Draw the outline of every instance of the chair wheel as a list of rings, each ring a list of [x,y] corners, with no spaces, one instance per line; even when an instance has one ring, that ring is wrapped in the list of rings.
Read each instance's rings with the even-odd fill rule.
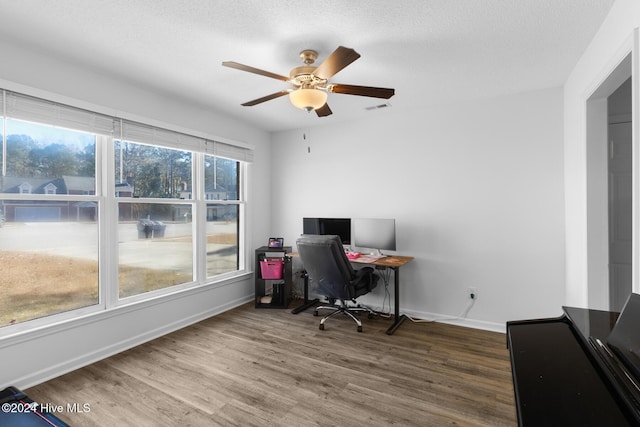
[[[363,330],[362,326],[358,326],[357,329],[358,332],[362,332]]]
[[[316,316],[317,318],[318,314],[318,310],[314,310],[313,315],[314,316]]]
[[[324,330],[324,324],[320,324],[319,326],[319,330]]]

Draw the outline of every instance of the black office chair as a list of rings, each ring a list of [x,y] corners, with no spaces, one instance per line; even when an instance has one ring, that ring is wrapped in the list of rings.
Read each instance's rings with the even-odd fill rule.
[[[356,271],[352,267],[344,251],[340,238],[332,235],[302,235],[296,242],[299,255],[310,280],[317,285],[318,291],[327,297],[329,304],[315,308],[314,315],[318,315],[318,310],[332,310],[329,314],[322,318],[319,325],[319,330],[324,330],[324,324],[327,319],[340,313],[347,315],[356,322],[358,332],[362,332],[362,323],[356,316],[355,312],[367,312],[371,318],[374,313],[370,309],[359,305],[353,306],[347,306],[348,301],[355,303],[357,298],[369,292],[376,287],[379,278],[372,267],[364,267]]]

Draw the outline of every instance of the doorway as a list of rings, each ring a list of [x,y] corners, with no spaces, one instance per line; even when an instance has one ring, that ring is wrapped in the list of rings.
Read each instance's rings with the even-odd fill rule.
[[[632,161],[632,106],[631,77],[607,98],[608,126],[608,175],[609,207],[608,211],[609,223],[609,309],[613,311],[621,311],[632,290],[632,248],[633,218],[632,214],[633,186],[632,174],[633,170]]]
[[[602,82],[587,101],[587,238],[588,308],[618,311],[622,308],[633,288],[633,243],[634,239],[633,210],[634,196],[633,175],[633,159],[634,153],[632,133],[632,56],[629,52]]]

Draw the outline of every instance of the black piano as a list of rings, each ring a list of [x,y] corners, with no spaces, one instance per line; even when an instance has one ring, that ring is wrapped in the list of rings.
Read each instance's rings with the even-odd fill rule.
[[[573,426],[640,426],[640,295],[632,294],[620,313],[568,307],[563,307],[564,314],[560,318],[514,321],[507,322],[507,343],[510,353],[518,422],[521,427],[560,426],[564,427]]]

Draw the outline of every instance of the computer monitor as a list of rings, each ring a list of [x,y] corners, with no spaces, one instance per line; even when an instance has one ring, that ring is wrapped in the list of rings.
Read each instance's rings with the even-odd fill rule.
[[[382,219],[360,218],[352,218],[353,234],[353,243],[355,247],[374,249],[379,252],[383,250],[396,250],[396,238],[395,219]]]
[[[303,220],[303,234],[322,235],[338,235],[344,245],[351,245],[351,218],[304,218]]]

